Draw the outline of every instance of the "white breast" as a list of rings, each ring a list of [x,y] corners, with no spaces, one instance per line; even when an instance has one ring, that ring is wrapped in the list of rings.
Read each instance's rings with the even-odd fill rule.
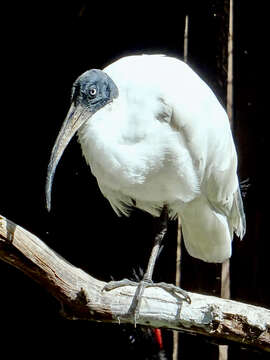
[[[79,140],[81,144],[83,153],[100,185],[137,200],[153,202],[170,202],[180,199],[185,202],[193,199],[198,190],[198,179],[194,170],[191,157],[181,140],[179,133],[171,128],[170,124],[166,120],[166,115],[162,121],[157,119],[157,114],[164,114],[164,104],[144,101],[145,97],[141,97],[140,104],[138,97],[135,102],[129,97],[122,96],[96,113],[79,132]]]

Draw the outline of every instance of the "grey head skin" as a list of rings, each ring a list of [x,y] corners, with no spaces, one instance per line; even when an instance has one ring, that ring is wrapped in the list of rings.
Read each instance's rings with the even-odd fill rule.
[[[49,212],[51,208],[51,190],[54,176],[57,165],[65,149],[73,136],[86,121],[96,112],[114,99],[118,97],[118,89],[113,81],[105,72],[95,69],[87,71],[77,78],[73,85],[72,89],[71,106],[61,128],[52,150],[50,161],[48,167],[46,183],[46,204]]]

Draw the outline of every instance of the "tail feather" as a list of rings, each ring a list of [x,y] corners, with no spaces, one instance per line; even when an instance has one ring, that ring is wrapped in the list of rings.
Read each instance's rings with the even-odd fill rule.
[[[182,221],[182,226],[184,241],[188,252],[192,256],[207,262],[222,263],[231,256],[231,243],[232,239],[226,215],[221,214],[214,210],[205,197],[202,196],[186,204],[181,210],[180,214]]]
[[[244,236],[246,231],[246,221],[243,204],[243,203],[239,186],[234,196],[234,199],[232,209],[229,220],[231,225],[232,229],[241,240]]]

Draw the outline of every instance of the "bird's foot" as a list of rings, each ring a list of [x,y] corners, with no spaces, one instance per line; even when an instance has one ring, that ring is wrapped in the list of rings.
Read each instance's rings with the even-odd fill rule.
[[[111,281],[104,286],[103,291],[110,291],[121,287],[130,286],[136,286],[137,288],[133,299],[130,307],[128,311],[124,316],[124,318],[131,319],[133,319],[135,328],[136,326],[137,319],[139,315],[139,311],[142,295],[145,287],[145,283],[143,280],[139,282],[132,281],[128,279],[122,279],[124,280],[116,281]]]
[[[164,282],[157,283],[153,283],[152,280],[144,279],[139,282],[135,282],[127,279],[125,279],[118,281],[111,281],[104,286],[103,291],[110,291],[120,287],[129,286],[136,286],[137,288],[131,305],[125,317],[129,318],[133,318],[135,327],[136,327],[136,321],[139,316],[139,311],[143,293],[145,288],[150,287],[157,287],[163,289],[175,297],[179,298],[180,297],[182,301],[185,301],[190,304],[191,300],[187,292],[180,288],[172,284],[168,284]]]

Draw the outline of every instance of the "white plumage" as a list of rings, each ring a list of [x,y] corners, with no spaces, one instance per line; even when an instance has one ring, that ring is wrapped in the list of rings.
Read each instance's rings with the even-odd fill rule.
[[[181,215],[183,234],[186,247],[190,255],[208,262],[222,262],[230,257],[233,232],[242,238],[245,232],[245,219],[237,174],[237,157],[228,119],[224,110],[211,90],[188,65],[177,59],[160,55],[126,56],[103,69],[118,87],[119,95],[93,114],[78,130],[79,141],[85,158],[97,180],[102,193],[107,198],[118,215],[128,215],[134,205],[158,217],[164,204],[168,204],[169,214],[172,218]]]

